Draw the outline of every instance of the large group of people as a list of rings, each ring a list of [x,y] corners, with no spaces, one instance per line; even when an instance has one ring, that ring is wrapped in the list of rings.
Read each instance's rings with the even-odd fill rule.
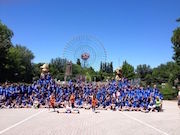
[[[31,84],[0,84],[0,108],[47,108],[51,107],[56,108],[65,108],[68,110],[72,110],[69,108],[76,108],[93,109],[93,111],[100,109],[100,110],[104,110],[135,111],[140,111],[144,112],[155,111],[161,111],[162,105],[162,101],[163,97],[159,90],[155,86],[152,88],[148,86],[145,88],[139,86],[135,86],[131,85],[128,79],[122,78],[118,81],[113,80],[106,82],[83,82],[79,80],[75,82],[70,81],[66,83],[58,83],[48,74],[45,76],[40,78],[39,80],[35,81]]]

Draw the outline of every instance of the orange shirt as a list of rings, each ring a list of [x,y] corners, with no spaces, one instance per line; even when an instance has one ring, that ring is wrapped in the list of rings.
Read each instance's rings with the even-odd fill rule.
[[[72,95],[70,97],[70,102],[73,103],[75,102],[75,97],[76,96]]]
[[[54,97],[50,97],[50,103],[53,104],[55,103],[55,98]]]
[[[95,107],[97,103],[97,99],[92,99],[92,106],[94,106]]]

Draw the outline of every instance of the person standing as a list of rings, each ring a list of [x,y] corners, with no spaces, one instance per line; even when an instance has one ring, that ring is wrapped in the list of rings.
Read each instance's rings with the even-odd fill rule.
[[[70,99],[71,107],[74,108],[75,107],[74,103],[75,105],[75,96],[73,92],[70,97]]]
[[[180,109],[180,85],[178,88],[179,90],[177,98],[178,98],[178,106]]]
[[[55,113],[55,96],[52,94],[50,97],[50,104],[51,106],[54,110]]]
[[[95,112],[96,106],[98,102],[95,95],[93,95],[92,102],[92,108],[93,112]]]

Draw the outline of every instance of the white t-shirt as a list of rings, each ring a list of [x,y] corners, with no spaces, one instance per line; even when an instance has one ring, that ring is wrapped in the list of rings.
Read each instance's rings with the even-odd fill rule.
[[[66,107],[66,111],[71,111],[73,109],[71,107],[67,105]]]
[[[178,93],[178,100],[180,100],[180,90]]]
[[[118,90],[116,93],[117,98],[118,97],[120,96],[120,92]]]

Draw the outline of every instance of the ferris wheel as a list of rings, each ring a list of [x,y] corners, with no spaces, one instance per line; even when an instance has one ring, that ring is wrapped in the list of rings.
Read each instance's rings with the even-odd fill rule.
[[[99,66],[101,62],[106,62],[107,56],[106,51],[103,45],[98,39],[93,36],[87,35],[80,35],[75,37],[67,43],[64,49],[63,54],[63,58],[67,59],[69,61],[73,61],[71,62],[76,63],[77,59],[79,59],[82,67],[92,67],[97,70],[98,70]]]

